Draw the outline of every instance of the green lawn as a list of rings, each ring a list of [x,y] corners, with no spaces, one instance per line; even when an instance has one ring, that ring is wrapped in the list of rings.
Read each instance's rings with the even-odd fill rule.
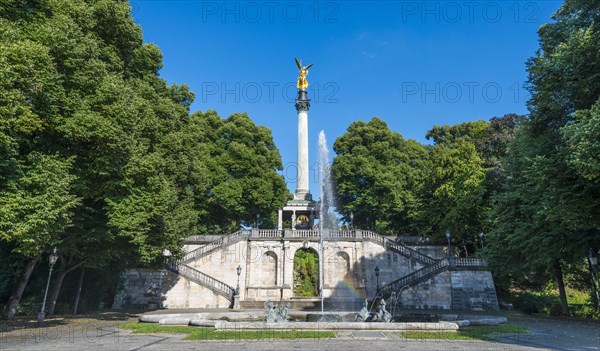
[[[328,331],[276,331],[272,330],[252,331],[216,331],[212,328],[193,327],[183,326],[160,326],[159,324],[131,322],[121,325],[122,328],[131,330],[135,333],[179,333],[188,334],[185,339],[190,340],[235,340],[258,339],[299,339],[301,338],[308,339],[335,338],[335,333]]]
[[[400,333],[404,338],[412,339],[461,340],[484,340],[486,341],[493,340],[489,335],[496,334],[507,334],[511,333],[520,334],[525,334],[529,332],[528,328],[520,325],[512,324],[502,324],[504,325],[485,327],[470,327],[454,332],[404,332]]]

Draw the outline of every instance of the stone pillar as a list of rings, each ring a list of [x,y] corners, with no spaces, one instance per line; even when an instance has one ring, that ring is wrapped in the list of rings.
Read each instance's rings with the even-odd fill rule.
[[[234,294],[233,301],[233,309],[240,309],[240,297],[239,293],[235,295]]]
[[[293,295],[293,262],[292,249],[288,240],[283,242],[284,252],[284,259],[285,263],[282,270],[283,277],[282,292],[282,299],[290,299]]]
[[[285,281],[286,255],[286,245],[284,241],[282,244],[282,248],[281,252],[282,254],[280,260],[281,261],[280,268],[280,280],[278,280],[280,286],[284,286],[286,279]]]
[[[307,194],[309,194],[309,164],[308,141],[308,111],[310,107],[310,101],[307,97],[306,89],[299,89],[296,101],[296,106],[298,118],[298,134],[297,157],[297,187],[295,197],[295,199],[302,200],[307,199]]]
[[[284,210],[280,209],[278,211],[278,227],[277,225],[278,230],[282,230],[283,228],[283,211]]]
[[[290,229],[295,230],[296,218],[296,213],[295,209],[292,213],[292,217],[291,220],[292,224],[292,228]]]

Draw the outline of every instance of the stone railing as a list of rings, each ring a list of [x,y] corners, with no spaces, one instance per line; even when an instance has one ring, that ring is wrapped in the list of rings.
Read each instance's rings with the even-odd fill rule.
[[[403,256],[408,258],[413,259],[421,263],[426,265],[430,265],[438,261],[435,259],[416,250],[410,248],[394,240],[389,239],[371,231],[362,231],[361,233],[363,239],[377,243],[381,245],[386,248],[396,252]]]
[[[186,263],[200,258],[204,256],[221,248],[222,246],[222,241],[218,240],[217,242],[213,242],[209,243],[189,252],[183,258],[182,262]]]
[[[284,237],[287,239],[311,239],[318,240],[320,237],[320,233],[319,231],[311,230],[293,230],[289,229],[291,230],[285,230],[284,233]]]
[[[195,250],[188,253],[183,260],[184,263],[200,258],[206,255],[226,246],[245,239],[254,240],[303,240],[316,241],[320,240],[322,234],[324,240],[328,241],[333,240],[341,240],[360,241],[365,240],[374,242],[409,259],[413,259],[425,265],[429,265],[439,261],[431,257],[392,239],[387,238],[369,230],[323,230],[323,232],[316,230],[294,230],[288,229],[282,230],[253,229],[249,230],[242,230],[208,243]]]
[[[365,240],[371,241],[383,245],[385,241],[384,237],[374,232],[367,230],[363,230],[362,232],[361,230],[362,238]]]
[[[385,239],[384,247],[388,248],[408,258],[413,259],[424,264],[429,265],[439,261],[431,257],[416,250],[410,248],[402,244],[389,239]]]
[[[336,240],[334,239],[345,239],[354,240],[357,238],[357,234],[355,230],[326,230],[328,231],[324,231],[324,238]]]
[[[227,235],[218,235],[206,234],[203,234],[199,235],[193,235],[188,237],[184,239],[184,243],[193,245],[196,244],[202,244],[216,241]]]
[[[187,253],[181,262],[186,263],[198,259],[220,249],[224,247],[246,239],[248,236],[249,232],[245,231],[238,231],[229,235],[222,237],[215,241],[209,243]]]
[[[250,237],[254,239],[281,239],[282,237],[282,231],[278,230],[276,230],[252,229],[251,232]]]
[[[410,287],[429,279],[434,276],[445,270],[449,269],[450,263],[448,259],[442,259],[432,264],[422,268],[418,270],[392,282],[380,288],[380,293],[384,296],[390,295],[394,291],[398,291],[404,287]]]
[[[482,268],[487,266],[487,262],[483,259],[477,258],[451,258],[450,261],[452,266],[454,266],[458,268]]]
[[[357,231],[351,230],[323,230],[322,234],[320,230],[317,230],[285,230],[284,237],[287,239],[298,239],[319,240],[322,235],[324,240],[355,240],[361,236],[357,235]]]
[[[411,287],[429,279],[438,274],[446,270],[482,268],[486,267],[486,261],[478,258],[460,258],[452,257],[442,259],[435,262],[388,284],[380,288],[380,293],[384,296],[390,295],[394,291],[398,291],[404,287]]]
[[[216,279],[198,270],[180,262],[170,262],[167,266],[169,270],[173,271],[195,283],[199,284],[208,288],[214,292],[224,297],[230,301],[233,301],[233,297],[235,293],[235,288],[232,287],[223,282]]]
[[[396,236],[395,241],[402,243],[406,245],[429,245],[433,244],[431,237],[408,236],[407,236]]]

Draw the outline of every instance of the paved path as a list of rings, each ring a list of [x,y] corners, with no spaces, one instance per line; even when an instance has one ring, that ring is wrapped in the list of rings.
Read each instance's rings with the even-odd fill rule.
[[[562,319],[541,318],[529,317],[510,317],[508,322],[527,326],[530,330],[530,334],[526,335],[522,335],[516,334],[502,336],[496,339],[503,343],[525,345],[552,350],[567,351],[600,351],[600,323]]]
[[[600,351],[600,324],[576,321],[520,317],[511,317],[510,322],[528,326],[532,332],[528,335],[504,335],[498,338],[498,342],[469,341],[417,340],[402,339],[397,333],[366,332],[339,332],[336,339],[315,339],[269,340],[194,341],[182,340],[186,335],[176,334],[133,334],[117,327],[126,320],[102,320],[90,319],[62,320],[58,319],[50,322],[47,326],[40,328],[25,324],[18,328],[0,330],[0,350],[45,350],[69,351],[74,350],[160,351],[189,350],[239,351],[302,350],[323,350],[330,351],[359,349],[372,351],[411,350],[425,350],[498,351],[510,350],[519,351],[569,350],[586,351]]]

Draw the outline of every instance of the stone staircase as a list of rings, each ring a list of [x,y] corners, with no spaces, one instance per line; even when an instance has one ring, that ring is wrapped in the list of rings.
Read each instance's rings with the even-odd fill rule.
[[[395,291],[399,292],[403,287],[413,287],[432,278],[437,275],[447,270],[482,269],[486,267],[486,263],[485,260],[476,258],[455,258],[454,257],[437,260],[433,263],[385,285],[380,288],[379,292],[384,298],[388,298]]]
[[[281,307],[289,303],[292,310],[320,310],[320,298],[306,298],[304,299],[275,300],[273,302],[277,304]],[[251,309],[264,310],[264,301],[240,301],[240,307],[244,309]]]
[[[187,263],[197,260],[219,250],[221,250],[240,241],[247,240],[249,232],[242,230],[206,243],[198,248],[187,253],[181,261],[172,261],[167,264],[167,269],[175,273],[209,289],[215,293],[224,297],[233,304],[234,301],[235,289],[223,282],[188,265]]]
[[[198,248],[187,253],[181,262],[186,263],[197,260],[221,249],[223,249],[240,241],[247,240],[249,231],[238,231],[231,234],[220,238],[214,241],[201,246]]]
[[[193,282],[203,286],[224,297],[233,304],[235,289],[227,284],[212,277],[182,262],[172,262],[167,263],[167,269],[188,279]]]
[[[424,254],[405,245],[394,240],[391,240],[385,237],[370,231],[362,231],[362,235],[363,239],[369,241],[377,243],[385,248],[397,253],[407,258],[412,259],[420,263],[425,265],[429,265],[433,264],[438,261],[436,259]]]
[[[486,267],[486,263],[484,259],[470,258],[458,258],[454,257],[441,259],[439,260],[420,252],[394,240],[392,240],[370,231],[363,231],[362,236],[364,240],[368,240],[379,244],[388,250],[395,252],[407,258],[412,259],[424,265],[424,267],[381,287],[378,295],[387,298],[391,296],[392,292],[399,291],[403,288],[413,287],[428,280],[445,271],[452,270],[463,270],[482,269]]]

